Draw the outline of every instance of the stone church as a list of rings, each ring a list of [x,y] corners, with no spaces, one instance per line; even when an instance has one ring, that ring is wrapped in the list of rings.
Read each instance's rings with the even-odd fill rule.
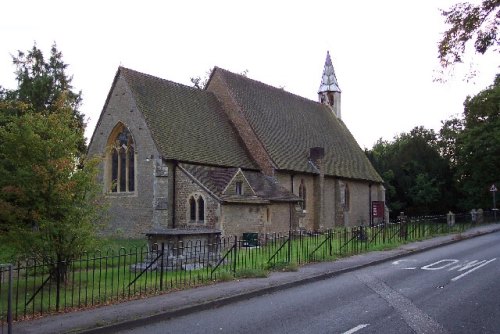
[[[217,233],[224,235],[240,235],[244,233],[269,233],[300,229],[316,231],[345,226],[366,225],[372,222],[372,201],[384,202],[385,194],[381,179],[341,119],[341,91],[328,53],[318,93],[318,101],[313,101],[218,67],[214,67],[205,89],[197,89],[119,66],[89,146],[89,155],[102,157],[100,180],[110,204],[109,219],[105,233],[137,237],[144,234],[159,233],[175,234],[190,231],[194,234]]]

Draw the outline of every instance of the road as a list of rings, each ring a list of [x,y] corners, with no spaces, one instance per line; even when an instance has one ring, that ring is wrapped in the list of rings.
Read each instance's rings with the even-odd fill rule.
[[[410,256],[337,276],[329,279],[254,298],[222,307],[150,324],[139,328],[131,328],[123,333],[318,333],[399,333],[500,333],[500,233],[497,232]]]

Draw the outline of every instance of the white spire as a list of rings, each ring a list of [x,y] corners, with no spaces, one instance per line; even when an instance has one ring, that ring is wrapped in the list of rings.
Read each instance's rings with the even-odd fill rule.
[[[327,54],[323,72],[322,79],[319,89],[318,94],[329,92],[341,92],[337,80],[332,62],[330,56],[329,51],[327,51]]]

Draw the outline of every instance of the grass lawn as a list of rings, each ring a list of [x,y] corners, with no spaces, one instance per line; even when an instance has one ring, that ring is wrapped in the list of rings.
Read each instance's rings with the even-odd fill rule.
[[[258,247],[244,247],[228,244],[228,248],[220,250],[219,258],[210,259],[210,265],[202,259],[206,252],[194,254],[204,265],[188,270],[183,270],[179,266],[146,271],[134,270],[135,264],[148,262],[145,258],[152,255],[148,252],[146,239],[132,239],[102,238],[97,240],[97,247],[72,263],[66,282],[61,285],[59,310],[69,310],[137,298],[141,296],[161,293],[221,281],[247,277],[266,277],[269,271],[296,271],[300,265],[313,262],[330,261],[353,254],[394,248],[402,244],[460,230],[458,227],[450,228],[445,224],[410,224],[403,234],[398,225],[389,225],[384,228],[340,229],[321,234],[317,233],[295,235],[290,238],[265,239]],[[16,303],[16,319],[55,311],[56,295],[55,282],[49,280],[48,268],[37,263],[37,267],[19,268],[14,273]],[[12,250],[4,243],[0,235],[0,264],[12,256]],[[7,286],[0,281],[0,318],[5,308]],[[22,261],[21,267],[31,263]],[[43,281],[49,282],[42,289]],[[31,297],[36,294],[31,302]]]

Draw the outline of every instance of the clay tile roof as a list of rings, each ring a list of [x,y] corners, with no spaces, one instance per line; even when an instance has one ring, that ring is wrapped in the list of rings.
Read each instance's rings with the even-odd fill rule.
[[[121,67],[119,71],[129,85],[138,108],[143,114],[159,149],[164,158],[213,165],[241,167],[250,169],[257,168],[241,144],[239,137],[225,115],[220,104],[217,99],[212,93],[159,78]]]
[[[223,195],[221,194],[238,170],[237,168],[227,168],[208,166],[187,164],[183,163],[180,166],[184,169],[199,182],[203,185],[219,198]],[[300,200],[298,197],[277,183],[274,179],[256,171],[242,170],[250,185],[255,192],[256,196],[263,200],[276,201],[295,202]]]
[[[313,147],[325,147],[325,175],[382,182],[381,178],[375,170],[343,122],[337,118],[329,107],[282,90],[231,72],[216,67],[213,71],[219,71],[235,99],[257,136],[263,144],[271,158],[279,170],[316,173],[318,172],[308,160],[309,149]]]

